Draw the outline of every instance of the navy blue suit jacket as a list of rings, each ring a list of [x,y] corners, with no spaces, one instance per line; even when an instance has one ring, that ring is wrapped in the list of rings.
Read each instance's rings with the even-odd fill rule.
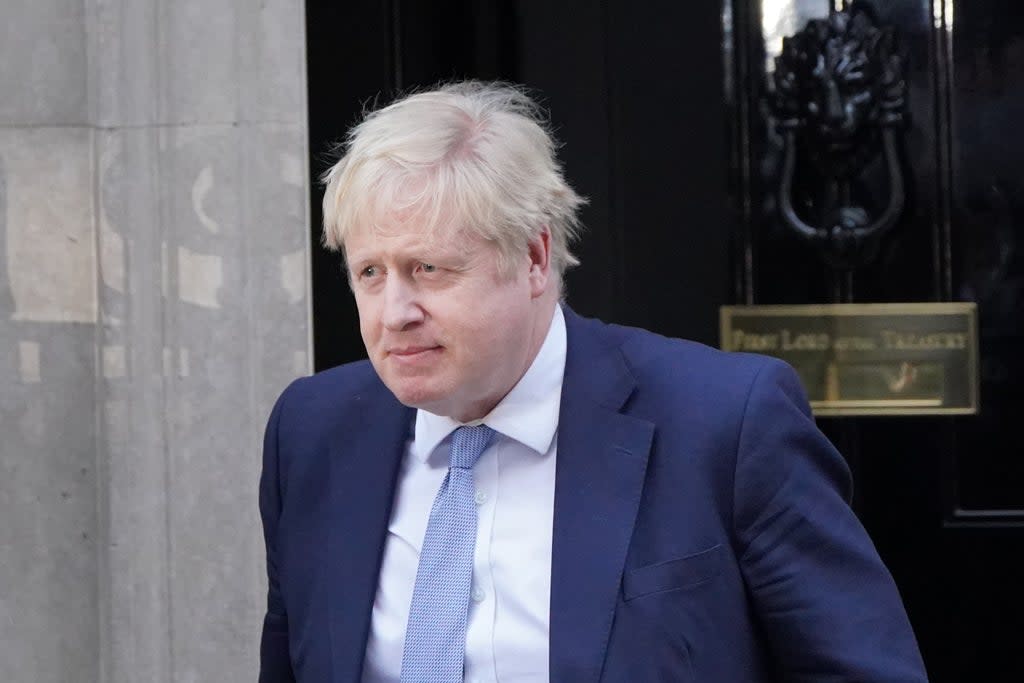
[[[550,680],[567,683],[829,681],[911,682],[927,679],[895,584],[847,502],[851,483],[843,459],[815,426],[796,374],[781,361],[758,355],[728,354],[700,345],[578,317],[566,309],[568,348],[558,430],[550,615]],[[261,682],[347,683],[359,681],[395,484],[415,412],[397,402],[365,361],[297,380],[283,393],[272,412],[266,434],[260,502],[267,547],[269,601],[261,645]]]

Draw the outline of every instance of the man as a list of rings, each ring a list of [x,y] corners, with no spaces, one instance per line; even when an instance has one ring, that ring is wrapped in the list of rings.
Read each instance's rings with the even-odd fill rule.
[[[261,649],[261,682],[523,681],[597,682],[925,681],[925,673],[894,583],[847,503],[850,476],[841,457],[816,428],[797,379],[789,366],[764,356],[733,354],[579,317],[560,301],[562,273],[576,262],[570,251],[581,200],[565,182],[538,109],[520,90],[502,85],[460,83],[407,97],[368,115],[350,134],[342,159],[326,174],[325,243],[344,252],[369,359],[296,381],[278,400],[267,427],[260,504],[267,545],[269,599]]]

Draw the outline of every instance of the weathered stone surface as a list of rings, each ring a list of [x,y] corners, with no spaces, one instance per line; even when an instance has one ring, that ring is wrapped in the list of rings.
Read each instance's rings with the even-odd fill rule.
[[[45,127],[33,129],[0,128],[0,322],[0,434],[0,587],[0,661],[4,662],[5,681],[71,681],[96,677],[98,581],[95,449],[95,306],[89,129]]]
[[[0,57],[17,67],[0,73],[6,96],[0,106],[0,383],[0,520],[0,660],[11,683],[254,680],[265,582],[256,500],[260,436],[273,400],[289,380],[310,369],[308,191],[304,85],[303,5],[296,0],[245,2],[90,0],[77,4],[18,1],[18,7],[0,6]]]
[[[0,660],[3,664],[3,679],[17,683],[41,681],[67,682],[96,680],[99,635],[96,628],[98,567],[96,499],[93,329],[89,326],[72,323],[21,322],[0,324],[0,348],[4,349],[0,369],[4,389],[0,393],[0,511]],[[23,347],[34,348],[38,354],[38,375],[22,376]]]
[[[64,0],[6,0],[0,8],[0,73],[0,126],[83,125],[88,122],[87,102],[88,74],[84,3]]]
[[[14,303],[12,318],[16,321],[94,323],[97,315],[94,276],[96,267],[92,178],[92,130],[88,128],[0,128],[0,162],[3,166],[6,186],[4,239],[6,288]]]

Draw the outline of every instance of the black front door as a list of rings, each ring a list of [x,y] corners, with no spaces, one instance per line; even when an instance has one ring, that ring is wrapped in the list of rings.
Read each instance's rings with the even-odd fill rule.
[[[792,232],[780,218],[779,186],[785,143],[773,98],[780,80],[774,77],[783,42],[815,19],[822,28],[837,9],[827,1],[733,1],[725,48],[735,75],[727,95],[734,122],[733,202],[745,208],[740,220],[739,243],[747,258],[738,263],[735,299],[740,303],[967,301],[978,305],[980,332],[980,413],[973,416],[834,418],[819,421],[855,468],[857,509],[900,586],[933,680],[955,682],[1024,681],[1024,660],[1018,647],[1024,637],[1024,574],[1018,561],[1024,536],[1024,434],[1016,421],[1024,411],[1024,176],[1020,169],[1024,154],[1024,5],[1000,0],[883,1],[852,3],[835,31],[855,34],[855,15],[863,14],[885,34],[905,70],[906,117],[900,129],[900,168],[906,179],[906,203],[900,219],[880,241],[876,258],[839,282],[814,248]],[[858,59],[886,58],[876,39],[862,37],[846,61],[823,59],[816,63],[834,71],[823,75],[840,106],[838,120],[855,110],[857,98],[885,97],[870,64],[850,65]],[[861,174],[853,203],[882,213],[892,191],[881,156]],[[820,179],[797,171],[793,203],[811,217],[822,200]]]
[[[977,303],[980,327],[980,413],[971,416],[821,418],[819,422],[850,462],[856,481],[856,508],[900,586],[933,682],[988,683],[1024,681],[1024,572],[1017,558],[1024,536],[1024,386],[1024,5],[1014,0],[873,0],[856,4],[880,27],[889,29],[905,69],[905,119],[899,128],[898,153],[906,197],[898,219],[878,242],[877,255],[850,276],[838,280],[812,245],[793,234],[779,218],[778,193],[785,149],[769,87],[784,38],[843,7],[831,0],[715,0],[665,3],[498,0],[367,0],[357,3],[307,3],[312,172],[323,172],[329,142],[340,138],[366,99],[452,77],[502,78],[532,86],[549,106],[569,178],[589,200],[580,267],[568,275],[568,302],[582,313],[718,345],[718,308],[726,304],[967,301]],[[348,292],[336,258],[320,251],[314,258],[314,329],[317,369],[362,356],[362,350]],[[891,189],[881,160],[868,162],[853,194],[869,216],[883,212]],[[831,74],[837,123],[863,92],[878,96],[869,74],[847,64],[842,75]],[[806,164],[794,174],[794,209],[812,221],[820,191]],[[319,189],[314,189],[314,243],[318,242]]]

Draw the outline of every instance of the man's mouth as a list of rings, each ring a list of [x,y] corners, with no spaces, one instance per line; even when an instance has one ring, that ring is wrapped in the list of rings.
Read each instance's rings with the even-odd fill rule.
[[[388,355],[400,362],[410,363],[423,360],[441,351],[443,347],[439,346],[424,346],[418,345],[416,346],[397,347],[389,350]]]

